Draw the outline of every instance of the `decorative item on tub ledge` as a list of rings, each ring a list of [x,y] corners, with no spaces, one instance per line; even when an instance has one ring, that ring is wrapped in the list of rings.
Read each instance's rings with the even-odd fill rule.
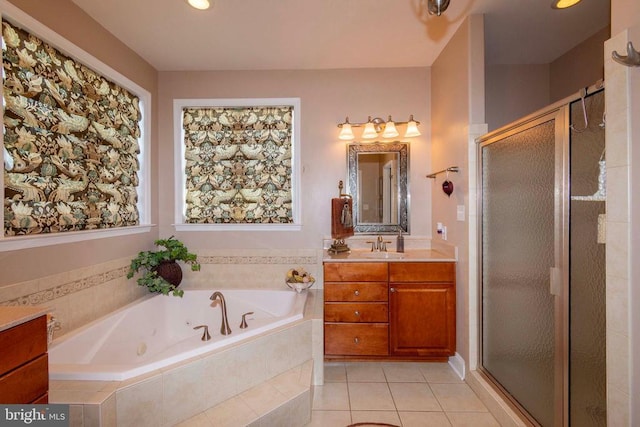
[[[143,251],[138,253],[137,257],[132,260],[127,274],[127,278],[132,278],[140,269],[144,272],[137,280],[138,286],[146,286],[150,292],[155,292],[167,295],[171,292],[173,296],[178,296],[182,298],[184,291],[177,289],[182,279],[182,271],[180,265],[175,261],[182,261],[187,264],[190,264],[192,271],[200,271],[200,265],[197,260],[197,255],[189,252],[183,243],[171,236],[170,238],[156,240],[154,244],[165,248],[164,250],[154,251]]]
[[[315,282],[315,278],[311,274],[307,273],[305,269],[301,267],[294,269],[290,269],[287,273],[285,278],[285,282],[289,288],[294,289],[298,293],[311,287]]]

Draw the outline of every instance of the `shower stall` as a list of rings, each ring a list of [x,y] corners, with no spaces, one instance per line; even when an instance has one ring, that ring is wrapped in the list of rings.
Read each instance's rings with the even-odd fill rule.
[[[480,371],[534,426],[606,426],[605,299],[605,222],[606,178],[604,88],[595,86],[506,127],[490,133],[478,140],[480,256],[481,301],[480,306]]]

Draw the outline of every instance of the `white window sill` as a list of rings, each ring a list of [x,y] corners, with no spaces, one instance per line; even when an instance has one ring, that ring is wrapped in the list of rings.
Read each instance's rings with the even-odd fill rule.
[[[0,238],[0,252],[63,244],[106,238],[137,234],[150,232],[155,225],[144,225],[105,229],[54,233],[43,235],[43,234],[31,236],[30,235]]]
[[[174,224],[175,230],[178,231],[302,231],[302,224]]]

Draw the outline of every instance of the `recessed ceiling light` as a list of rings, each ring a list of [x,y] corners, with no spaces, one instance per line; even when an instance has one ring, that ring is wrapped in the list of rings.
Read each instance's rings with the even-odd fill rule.
[[[554,0],[551,6],[552,8],[557,9],[563,9],[568,8],[575,5],[581,1],[582,0]]]
[[[209,8],[210,4],[209,0],[188,0],[188,3],[193,7],[200,10],[205,10]]]

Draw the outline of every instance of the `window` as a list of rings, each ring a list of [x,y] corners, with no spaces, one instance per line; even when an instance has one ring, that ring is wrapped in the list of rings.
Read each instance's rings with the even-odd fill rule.
[[[180,130],[176,138],[177,177],[176,182],[178,199],[176,213],[177,229],[294,230],[300,228],[299,187],[299,147],[298,143],[299,99],[260,99],[240,100],[175,100],[176,129]]]
[[[2,18],[3,40],[3,146],[3,192],[4,208],[2,214],[4,228],[1,250],[25,247],[25,243],[15,244],[20,239],[28,240],[26,247],[143,231],[130,229],[142,224],[148,225],[147,193],[139,189],[146,189],[145,147],[148,133],[147,124],[141,119],[150,97],[148,93],[119,74],[43,27],[33,23],[28,30],[17,22],[31,20],[25,15],[15,10]],[[104,233],[109,229],[129,229],[126,233]],[[13,9],[9,4],[2,11]]]

